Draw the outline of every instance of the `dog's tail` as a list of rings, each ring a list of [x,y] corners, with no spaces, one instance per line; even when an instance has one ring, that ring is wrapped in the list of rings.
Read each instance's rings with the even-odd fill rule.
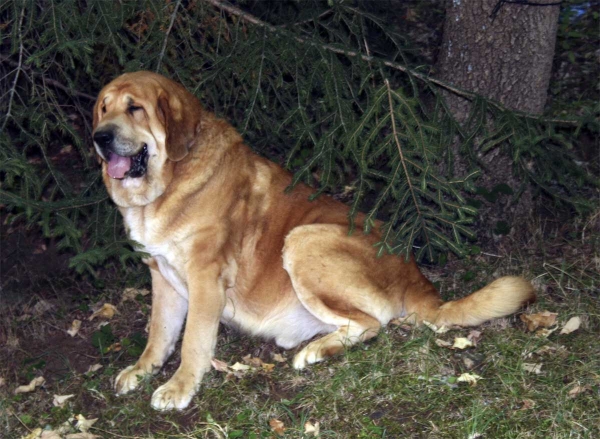
[[[525,304],[535,300],[535,294],[531,283],[522,278],[509,276],[500,278],[468,296],[457,300],[444,303],[431,313],[432,322],[439,326],[444,325],[476,326],[491,319],[506,316],[515,312]],[[428,320],[427,316],[423,316],[424,320]]]

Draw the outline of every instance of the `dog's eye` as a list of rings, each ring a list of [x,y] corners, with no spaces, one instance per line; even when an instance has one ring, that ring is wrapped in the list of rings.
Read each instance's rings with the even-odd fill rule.
[[[131,104],[128,108],[129,113],[132,114],[137,111],[143,109],[143,107],[136,106],[132,105]]]

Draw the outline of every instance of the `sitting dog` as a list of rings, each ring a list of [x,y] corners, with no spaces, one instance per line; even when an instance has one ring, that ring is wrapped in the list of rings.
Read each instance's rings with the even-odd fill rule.
[[[102,177],[108,191],[123,216],[128,236],[142,246],[152,277],[152,308],[148,343],[138,362],[119,373],[114,384],[118,395],[136,389],[140,377],[158,372],[174,349],[185,321],[180,366],[168,382],[159,387],[152,396],[152,406],[159,410],[187,408],[214,356],[219,321],[252,334],[273,339],[281,348],[290,349],[321,334],[294,355],[293,366],[298,369],[327,358],[356,343],[370,339],[393,318],[406,316],[417,322],[425,320],[441,325],[477,325],[487,320],[511,314],[534,296],[530,283],[519,277],[503,277],[465,298],[444,304],[434,286],[422,275],[414,261],[387,254],[377,259],[374,244],[381,240],[379,232],[349,234],[348,207],[325,195],[309,202],[313,189],[299,183],[291,193],[284,193],[292,180],[290,173],[254,153],[231,125],[203,109],[198,99],[180,85],[150,71],[123,74],[101,90],[93,111],[93,140],[102,164]],[[364,224],[364,214],[356,218],[357,228]]]

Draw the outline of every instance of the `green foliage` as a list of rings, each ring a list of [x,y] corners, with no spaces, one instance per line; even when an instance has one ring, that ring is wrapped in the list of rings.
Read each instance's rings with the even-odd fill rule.
[[[583,210],[591,204],[579,198],[580,188],[597,186],[597,180],[574,160],[573,149],[580,131],[598,132],[597,107],[583,111],[573,128],[504,110],[500,105],[475,96],[471,117],[466,125],[460,126],[447,109],[438,86],[421,73],[393,63],[405,61],[404,38],[391,31],[385,14],[371,14],[368,2],[343,1],[283,1],[266,4],[246,2],[274,24],[267,25],[215,7],[206,0],[180,2],[159,0],[104,2],[22,0],[0,4],[4,27],[0,28],[2,106],[0,110],[0,201],[10,214],[7,220],[36,228],[74,256],[70,264],[77,272],[93,274],[99,265],[117,264],[126,265],[139,259],[122,232],[120,216],[105,194],[90,141],[91,105],[101,86],[122,72],[142,69],[155,70],[182,83],[202,100],[206,108],[231,121],[257,151],[285,164],[295,172],[295,183],[301,180],[314,185],[319,192],[338,193],[343,186],[351,197],[351,214],[367,211],[367,232],[378,218],[385,222],[380,250],[407,255],[416,247],[418,256],[437,261],[440,252],[469,253],[474,235],[472,225],[478,210],[464,196],[475,191],[474,180],[482,166],[476,154],[498,150],[514,159],[514,173],[559,201]],[[450,147],[458,141],[473,167],[466,175],[454,175]],[[498,182],[496,196],[518,196],[521,187],[511,194]]]

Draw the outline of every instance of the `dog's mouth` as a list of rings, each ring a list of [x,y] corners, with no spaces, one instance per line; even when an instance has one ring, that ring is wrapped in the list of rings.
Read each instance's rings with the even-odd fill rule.
[[[121,156],[113,152],[106,152],[107,158],[107,172],[110,177],[116,179],[122,179],[127,177],[134,178],[142,177],[147,172],[148,154],[148,149],[145,143],[139,153],[133,156]]]

